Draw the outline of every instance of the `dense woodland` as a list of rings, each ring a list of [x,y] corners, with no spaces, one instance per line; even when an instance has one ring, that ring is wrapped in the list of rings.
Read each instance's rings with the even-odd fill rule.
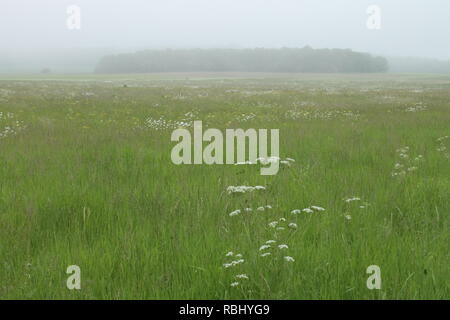
[[[388,61],[382,57],[376,57],[366,53],[355,52],[349,49],[313,49],[309,47],[299,48],[265,49],[261,48],[253,49],[184,49],[148,50],[127,54],[108,55],[102,58],[97,65],[95,71],[99,73],[136,73],[159,72],[219,72],[224,71],[247,72],[323,72],[336,73],[340,72],[349,73],[388,72]]]

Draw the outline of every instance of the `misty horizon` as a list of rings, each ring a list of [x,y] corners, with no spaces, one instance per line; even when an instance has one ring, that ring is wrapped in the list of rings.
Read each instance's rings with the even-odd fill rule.
[[[357,1],[342,0],[326,1],[262,1],[249,0],[244,2],[215,0],[169,1],[152,1],[146,2],[135,0],[125,2],[100,0],[95,2],[83,0],[54,2],[49,0],[35,1],[20,0],[3,4],[0,13],[0,52],[12,53],[36,51],[83,50],[110,50],[114,52],[131,52],[147,49],[186,48],[264,48],[301,47],[350,49],[375,55],[430,58],[450,61],[450,47],[445,40],[450,32],[450,22],[448,18],[450,4],[442,0],[422,1]],[[368,30],[366,23],[368,16],[366,10],[372,4],[381,8],[381,28],[377,30]],[[67,8],[70,4],[81,8],[81,28],[77,30],[67,29]]]

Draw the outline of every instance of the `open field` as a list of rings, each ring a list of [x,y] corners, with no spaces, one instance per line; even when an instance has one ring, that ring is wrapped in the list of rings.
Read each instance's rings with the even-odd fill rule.
[[[83,75],[0,76],[0,298],[143,299],[450,299],[450,138],[450,96],[450,76],[424,75],[363,75],[229,74]],[[173,165],[170,156],[174,142],[169,141],[172,130],[182,126],[189,127],[193,120],[202,120],[205,128],[280,128],[280,157],[296,159],[274,176],[261,176],[257,165]],[[68,290],[66,269],[70,264],[81,267],[81,290]],[[369,290],[366,285],[369,265],[380,266],[382,282],[381,290]],[[227,187],[241,185],[266,187],[262,190],[240,194],[228,194]]]

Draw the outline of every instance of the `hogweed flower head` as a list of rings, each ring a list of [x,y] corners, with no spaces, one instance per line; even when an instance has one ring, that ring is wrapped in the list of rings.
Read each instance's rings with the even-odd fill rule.
[[[268,224],[268,225],[273,228],[274,228],[278,225],[278,221],[273,221]]]
[[[294,262],[295,260],[293,257],[289,256],[284,256],[284,260],[288,262]]]
[[[244,194],[242,193],[252,192],[256,190],[263,190],[267,189],[263,186],[228,186],[227,189],[228,194],[239,193]]]
[[[344,201],[348,203],[351,202],[355,201],[359,201],[362,200],[358,197],[354,197],[356,196],[349,198]]]
[[[233,211],[229,213],[229,216],[235,216],[240,214],[241,212],[242,211],[238,209],[238,210]]]

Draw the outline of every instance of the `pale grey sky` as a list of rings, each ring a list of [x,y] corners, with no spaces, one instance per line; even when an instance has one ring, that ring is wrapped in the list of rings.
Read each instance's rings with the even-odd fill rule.
[[[0,50],[28,49],[99,48],[134,49],[170,47],[299,47],[309,45],[315,48],[350,48],[355,50],[388,55],[432,57],[450,60],[450,1],[446,0],[241,0],[11,0],[0,0]],[[66,25],[67,14],[65,9],[70,5],[78,5],[81,9],[81,30],[69,30]],[[381,30],[369,30],[366,26],[367,15],[366,10],[369,5],[378,5],[381,9]]]

